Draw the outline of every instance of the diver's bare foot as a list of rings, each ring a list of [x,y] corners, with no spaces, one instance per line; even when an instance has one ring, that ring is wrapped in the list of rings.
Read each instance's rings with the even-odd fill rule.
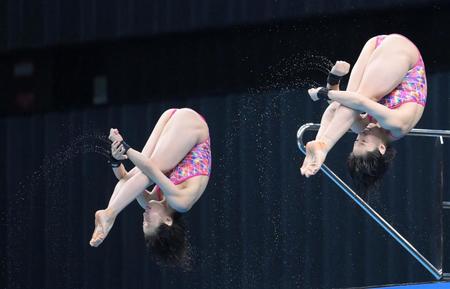
[[[306,155],[304,161],[301,168],[300,169],[301,175],[305,175],[306,169],[311,161],[311,155],[307,150]]]
[[[313,141],[307,142],[306,148],[306,152],[307,156],[304,160],[309,159],[305,167],[302,167],[302,175],[305,175],[307,178],[311,176],[316,174],[325,160],[328,152],[328,148],[325,142],[317,140]]]
[[[94,232],[90,241],[90,245],[93,247],[97,247],[104,241],[112,227],[114,223],[115,219],[115,217],[107,210],[100,210],[95,213],[95,227]]]
[[[94,240],[100,240],[98,239],[103,238],[103,230],[101,226],[97,220],[97,218],[96,217],[95,224],[95,228],[91,239],[89,243],[90,243],[90,245],[94,247],[96,243]]]

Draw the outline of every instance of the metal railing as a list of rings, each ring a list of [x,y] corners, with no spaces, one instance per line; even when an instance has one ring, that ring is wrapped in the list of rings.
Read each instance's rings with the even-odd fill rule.
[[[396,230],[373,209],[360,197],[343,181],[331,170],[324,164],[321,167],[322,172],[327,176],[357,204],[390,235],[402,246],[426,269],[438,280],[442,279],[444,275],[443,271],[438,269],[430,262],[416,249]],[[440,138],[441,143],[443,144],[443,138],[450,138],[450,130],[415,129],[414,129],[406,136],[436,137]],[[320,128],[320,124],[308,123],[300,127],[297,133],[297,143],[300,150],[306,155],[306,149],[302,139],[305,132],[313,130],[316,131]],[[450,202],[444,202],[443,206],[450,205]]]

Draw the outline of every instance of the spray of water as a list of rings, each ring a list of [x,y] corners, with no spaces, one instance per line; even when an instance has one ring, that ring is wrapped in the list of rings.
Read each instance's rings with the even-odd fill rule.
[[[225,204],[236,204],[240,194],[254,194],[265,204],[261,208],[273,208],[269,211],[261,212],[261,222],[265,235],[271,237],[262,241],[267,243],[263,246],[281,254],[281,250],[288,250],[281,245],[287,228],[280,228],[281,221],[280,208],[288,202],[284,197],[273,198],[276,189],[279,185],[279,180],[274,179],[275,169],[272,165],[273,160],[279,157],[278,150],[280,139],[272,139],[273,131],[282,130],[282,118],[298,118],[298,106],[292,105],[294,97],[309,97],[306,93],[307,88],[320,86],[334,63],[326,57],[309,53],[304,54],[298,53],[282,60],[268,68],[266,72],[258,76],[260,85],[249,90],[248,94],[236,99],[230,99],[231,104],[227,112],[230,122],[226,127],[225,137],[223,138],[225,150],[219,154],[218,169],[224,172],[219,180],[214,180],[216,186],[220,187],[223,192],[220,198],[228,198]],[[263,264],[267,257],[257,248],[250,246],[245,247],[246,253],[241,265],[237,267],[230,266],[227,260],[232,259],[233,252],[240,252],[243,244],[239,241],[223,244],[209,243],[210,248],[205,252],[217,252],[217,255],[202,255],[203,265],[209,268],[218,268],[210,263],[220,261],[221,273],[228,272],[228,286],[239,282],[232,276],[242,276],[244,284],[256,284],[262,277],[260,264]],[[233,220],[223,212],[230,208],[223,208],[223,204],[213,199],[211,204],[221,225],[220,230],[233,230]],[[240,170],[241,165],[249,168],[249,164],[232,163],[237,161],[247,161],[254,158],[254,166],[255,172],[246,172]],[[247,191],[239,192],[231,191],[236,187],[236,182],[250,184]],[[211,240],[215,240],[215,228],[211,228]],[[323,75],[323,79],[317,80],[312,77],[318,75]],[[225,172],[225,168],[235,167],[235,170]],[[240,109],[231,111],[230,107]],[[272,252],[264,252],[270,256]],[[243,212],[241,218],[246,218]],[[242,154],[245,158],[238,157]],[[245,272],[243,278],[241,272]]]
[[[47,198],[46,197],[45,206],[51,209],[51,219],[46,221],[45,231],[45,235],[49,236],[50,244],[46,246],[46,253],[47,257],[52,264],[59,264],[60,273],[65,274],[69,274],[68,264],[65,262],[60,263],[62,257],[58,255],[67,249],[66,243],[71,234],[66,230],[64,223],[60,221],[67,213],[67,201],[63,191],[62,186],[65,181],[63,174],[64,170],[74,159],[79,157],[84,154],[93,153],[109,159],[110,153],[109,154],[110,143],[106,135],[96,132],[81,134],[74,138],[66,145],[59,148],[56,152],[46,155],[43,159],[42,164],[36,170],[19,182],[14,198],[10,198],[8,205],[8,219],[6,220],[8,224],[8,240],[7,245],[8,263],[7,267],[9,272],[8,276],[20,276],[22,268],[26,268],[27,259],[20,257],[29,240],[32,239],[31,233],[32,217],[29,209],[23,209],[24,207],[29,208],[35,206],[33,199],[38,195],[42,195],[45,190]],[[11,280],[7,282],[12,286],[21,287],[20,280]],[[61,232],[67,232],[62,235]]]

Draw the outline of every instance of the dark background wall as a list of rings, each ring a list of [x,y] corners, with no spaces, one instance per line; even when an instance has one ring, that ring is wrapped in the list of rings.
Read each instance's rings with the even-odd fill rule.
[[[228,93],[247,93],[250,88],[304,88],[306,78],[318,80],[324,79],[317,71],[319,65],[324,65],[324,59],[311,60],[311,55],[331,60],[345,59],[354,64],[364,42],[374,35],[386,33],[401,33],[413,39],[423,54],[429,74],[439,71],[449,71],[450,57],[446,43],[450,43],[450,35],[446,24],[449,16],[450,5],[434,5],[422,7],[408,6],[379,11],[359,10],[350,14],[328,15],[270,22],[249,26],[230,26],[225,28],[186,33],[162,33],[152,37],[116,38],[108,40],[73,44],[62,44],[45,48],[4,50],[0,55],[0,76],[4,81],[0,84],[1,106],[0,113],[30,112],[90,106],[93,102],[93,86],[95,76],[106,76],[109,103],[127,103],[137,101],[189,98]],[[24,76],[14,74],[15,68],[27,63],[32,69],[32,73]]]
[[[182,32],[246,24],[260,23],[277,20],[296,19],[324,14],[327,15],[364,9],[377,10],[395,7],[418,7],[431,4],[429,0],[417,0],[346,1],[344,0],[331,1],[255,0],[240,1],[234,0],[219,0],[212,2],[199,0],[186,2],[180,1],[165,1],[161,0],[151,1],[140,0],[124,1],[86,0],[76,1],[72,0],[66,1],[55,0],[37,1],[27,0],[11,1],[6,0],[1,3],[2,21],[5,28],[0,39],[1,48],[15,48],[43,46],[66,43],[72,43],[139,36],[147,36],[161,33],[174,32]]]
[[[0,57],[0,129],[4,134],[4,148],[0,154],[2,176],[0,183],[1,288],[331,288],[432,280],[427,273],[322,174],[307,180],[298,175],[302,157],[296,146],[295,133],[304,122],[318,122],[325,106],[310,102],[304,89],[324,82],[330,62],[341,58],[353,63],[365,41],[376,34],[401,33],[412,39],[421,50],[426,64],[429,82],[429,96],[426,111],[418,126],[424,128],[449,129],[450,76],[449,29],[450,6],[442,2],[336,2],[332,8],[324,1],[304,2],[224,2],[222,6],[199,2],[186,7],[167,2],[155,2],[144,10],[137,1],[114,5],[98,2],[45,2],[9,1],[0,3],[5,25],[0,32],[3,48]],[[159,115],[168,107],[193,107],[208,119],[213,146],[213,175],[205,195],[186,216],[189,224],[194,263],[192,272],[159,268],[146,255],[140,226],[142,212],[136,203],[123,212],[105,243],[98,250],[88,247],[95,210],[105,206],[115,181],[105,160],[95,146],[105,146],[97,136],[105,134],[111,126],[118,127],[134,147],[142,147]],[[448,192],[449,147],[430,139],[405,138],[396,144],[399,155],[382,189],[371,200],[372,205],[438,267],[448,245],[440,246],[439,212],[436,208],[440,191]],[[348,135],[335,149],[326,162],[347,180],[343,164],[353,137]],[[94,79],[99,76],[106,78],[107,102],[94,106]],[[444,254],[444,266],[448,263],[448,254]]]

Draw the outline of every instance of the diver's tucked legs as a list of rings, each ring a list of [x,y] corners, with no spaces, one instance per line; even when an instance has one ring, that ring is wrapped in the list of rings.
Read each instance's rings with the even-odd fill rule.
[[[376,47],[376,38],[374,37],[367,41],[354,65],[350,75],[346,90],[349,91],[357,91],[361,82],[364,72]],[[320,139],[321,137],[327,129],[330,123],[334,122],[334,118],[336,110],[341,104],[334,102],[329,105],[327,109],[324,113],[321,120],[321,125],[318,132],[316,136],[316,140]],[[339,85],[333,86],[329,86],[327,83],[327,88],[331,90],[339,90]],[[332,71],[335,67],[338,69],[342,69],[342,67],[336,67],[339,62],[338,60],[335,65],[332,69],[331,72],[336,74],[336,72]],[[344,73],[337,74],[343,76],[347,74],[348,72]]]
[[[101,244],[108,234],[111,229],[118,214],[130,203],[149,186],[152,184],[151,180],[141,172],[135,175],[124,183],[120,188],[116,197],[110,201],[108,207],[104,210],[100,210],[95,213],[95,229],[90,244],[95,247]]]
[[[351,72],[346,91],[356,91],[359,86],[365,70],[376,47],[376,38],[374,37],[367,41],[362,50]],[[315,139],[316,141],[320,141],[322,137],[327,131],[330,124],[336,122],[342,121],[341,117],[350,117],[350,113],[345,114],[346,109],[342,109],[340,104],[334,102],[329,105],[327,109],[324,113],[321,120],[321,125]],[[321,148],[326,148],[322,142],[311,142],[302,166],[301,171],[302,175],[306,175],[306,168],[309,166],[314,154],[314,161],[316,160],[311,166],[312,174],[308,174],[307,177],[316,173],[325,159],[328,152],[328,150],[323,151]],[[335,90],[339,90],[339,86],[331,87],[327,85],[329,89]],[[340,118],[335,119],[336,113],[339,109],[339,114],[342,114]],[[316,150],[318,153],[315,155]]]
[[[329,125],[334,127],[334,122],[341,124],[332,130],[327,129],[320,139],[308,142],[306,146],[306,154],[305,161],[301,169],[301,173],[307,177],[316,174],[325,160],[329,151],[336,143],[350,128],[357,117],[359,117],[359,112],[344,106],[340,105],[336,110],[333,122]]]
[[[388,36],[377,49],[373,51],[365,68],[357,91],[358,93],[376,101],[382,98],[390,92],[400,83],[407,72],[416,61],[418,56],[415,47],[407,39],[397,36]],[[333,119],[327,128],[321,139],[311,142],[307,155],[308,160],[315,159],[303,166],[301,170],[304,175],[308,177],[317,173],[324,161],[328,152],[335,144],[350,128],[358,116],[359,112],[341,105],[336,111]]]
[[[173,115],[164,128],[155,146],[151,158],[161,171],[169,171],[175,167],[189,152],[203,136],[208,134],[206,125],[199,121],[199,116],[191,110],[184,109],[180,109]],[[111,228],[117,215],[143,191],[153,183],[148,177],[141,172],[139,172],[123,184],[114,198],[110,203],[107,209],[96,211],[96,224],[100,225],[103,230],[95,229],[91,242],[91,246],[98,246],[105,239]]]
[[[111,203],[116,197],[119,191],[122,187],[127,181],[129,179],[121,178],[117,183],[114,189],[113,193],[110,198],[108,205],[108,207]]]

